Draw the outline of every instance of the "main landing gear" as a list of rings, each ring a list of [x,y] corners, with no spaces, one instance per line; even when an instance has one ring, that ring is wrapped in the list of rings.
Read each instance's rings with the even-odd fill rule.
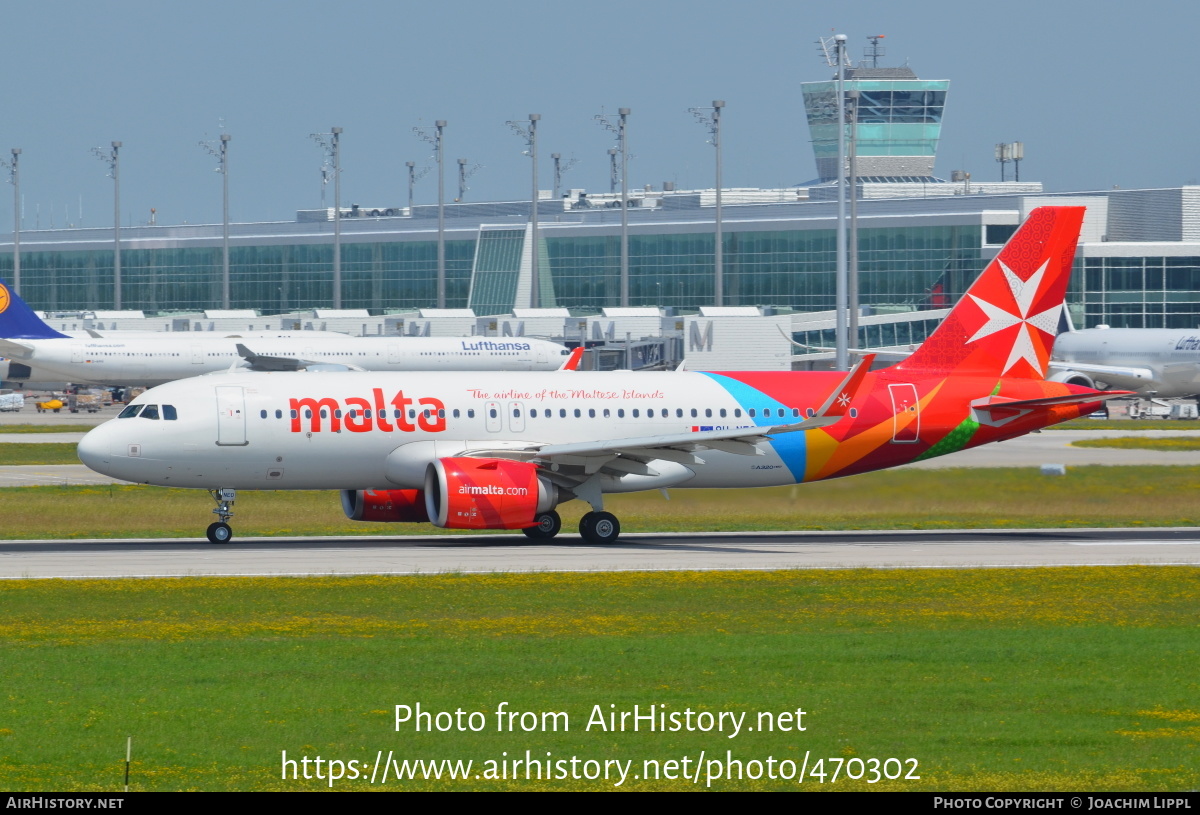
[[[579,530],[580,534],[586,542],[597,545],[604,545],[614,543],[620,534],[620,524],[618,520],[613,514],[603,511],[591,511],[582,516],[579,523]]]
[[[614,543],[620,532],[620,524],[617,518],[610,513],[602,511],[593,511],[585,514],[579,522],[579,531],[585,542],[595,545],[604,545]],[[537,540],[547,540],[556,536],[562,528],[562,521],[557,511],[551,510],[536,516],[537,525],[522,530],[527,537]]]
[[[531,527],[527,527],[522,530],[526,536],[532,539],[550,539],[557,535],[563,525],[558,513],[552,509],[535,517],[536,525]]]
[[[219,521],[210,524],[206,531],[207,538],[211,543],[218,544],[228,543],[232,539],[233,533],[228,521],[233,515],[232,506],[236,499],[236,489],[217,489],[208,491],[218,507],[211,511],[218,516]]]

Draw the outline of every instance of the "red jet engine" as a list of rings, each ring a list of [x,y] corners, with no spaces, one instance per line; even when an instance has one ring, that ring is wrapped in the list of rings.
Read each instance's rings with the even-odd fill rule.
[[[537,466],[531,463],[501,459],[486,459],[459,457],[437,459],[426,470],[425,495],[430,522],[439,527],[471,529],[514,529],[535,526],[537,516],[554,508],[559,499],[557,487],[537,475]]]
[[[348,518],[356,521],[379,522],[425,522],[429,521],[424,494],[421,490],[406,489],[404,490],[341,490],[341,497],[343,509]]]

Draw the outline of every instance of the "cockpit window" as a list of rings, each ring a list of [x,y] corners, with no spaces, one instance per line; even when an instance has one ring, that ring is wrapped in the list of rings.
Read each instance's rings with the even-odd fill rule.
[[[139,404],[131,404],[124,408],[118,416],[119,419],[136,417],[145,405]]]
[[[172,421],[177,420],[177,413],[176,408],[172,405],[163,404],[162,407],[162,411],[163,419]]]
[[[141,418],[156,420],[160,419],[159,409],[159,405],[147,405],[140,415]]]

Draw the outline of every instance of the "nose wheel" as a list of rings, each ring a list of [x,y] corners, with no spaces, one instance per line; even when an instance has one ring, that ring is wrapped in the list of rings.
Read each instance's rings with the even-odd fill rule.
[[[209,490],[209,494],[217,504],[216,508],[211,511],[218,516],[219,520],[209,525],[206,531],[206,536],[211,543],[218,544],[228,543],[232,539],[233,533],[228,521],[234,514],[232,507],[236,499],[236,489],[216,489]]]
[[[610,513],[602,511],[592,511],[582,516],[579,525],[580,534],[586,542],[597,545],[606,545],[615,542],[620,533],[620,523],[616,517]]]

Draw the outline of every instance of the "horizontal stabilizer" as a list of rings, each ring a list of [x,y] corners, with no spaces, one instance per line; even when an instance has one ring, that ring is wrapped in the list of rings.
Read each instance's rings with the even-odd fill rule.
[[[7,339],[0,339],[0,355],[20,359],[28,359],[32,354],[33,349],[29,344]]]
[[[984,413],[989,420],[988,424],[1002,423],[1040,409],[1056,406],[1094,404],[1110,399],[1136,395],[1131,391],[1110,391],[1094,392],[1021,400],[1015,400],[997,396],[992,396],[972,401],[971,406],[977,416]]]

